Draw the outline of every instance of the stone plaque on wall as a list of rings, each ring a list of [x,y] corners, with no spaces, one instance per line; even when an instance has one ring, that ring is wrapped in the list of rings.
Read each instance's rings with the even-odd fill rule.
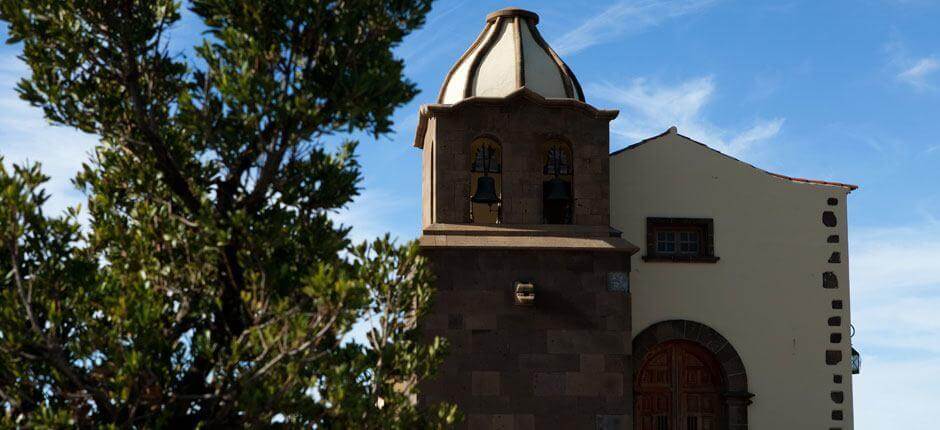
[[[608,291],[629,293],[629,278],[627,272],[608,272],[607,277],[607,287]]]

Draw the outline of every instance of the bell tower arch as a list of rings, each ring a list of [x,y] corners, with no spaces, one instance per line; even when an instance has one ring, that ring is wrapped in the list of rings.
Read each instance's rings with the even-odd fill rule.
[[[609,124],[619,112],[599,109],[586,103],[575,75],[538,33],[536,13],[506,8],[488,15],[483,33],[446,76],[438,103],[421,106],[415,146],[422,150],[423,229],[419,243],[436,276],[437,299],[430,313],[420,323],[425,338],[445,337],[452,347],[437,376],[425,382],[419,402],[455,402],[468,418],[470,428],[486,428],[508,424],[538,428],[585,427],[603,423],[611,428],[632,422],[632,370],[629,286],[630,256],[638,250],[609,226]]]
[[[542,191],[543,189],[542,207],[543,223],[550,224],[571,224],[573,220],[573,205],[574,199],[572,183],[573,177],[573,170],[571,145],[565,140],[554,138],[546,142],[543,147],[542,156],[544,163],[542,170],[543,176]]]
[[[470,149],[470,162],[469,166],[470,176],[469,192],[470,196],[470,222],[476,224],[499,224],[501,220],[502,154],[501,144],[492,137],[483,136],[472,141]]]

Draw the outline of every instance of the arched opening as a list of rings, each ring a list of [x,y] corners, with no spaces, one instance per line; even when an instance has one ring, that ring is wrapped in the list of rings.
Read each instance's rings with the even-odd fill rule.
[[[747,408],[753,396],[747,389],[747,376],[742,360],[731,343],[715,330],[697,322],[681,320],[671,320],[654,324],[641,332],[633,339],[634,367],[634,429],[639,430],[734,430],[747,428]]]
[[[661,343],[650,349],[636,373],[634,390],[635,404],[636,430],[718,430],[722,412],[721,396],[724,384],[717,360],[711,352],[696,343],[683,340],[674,340]]]
[[[491,138],[481,137],[471,142],[470,177],[470,222],[482,224],[496,224],[501,222],[501,203],[502,181],[501,148],[500,144]]]
[[[571,147],[566,141],[552,140],[545,144],[543,151],[543,222],[547,224],[572,224],[573,191],[572,183],[573,175],[573,163]]]

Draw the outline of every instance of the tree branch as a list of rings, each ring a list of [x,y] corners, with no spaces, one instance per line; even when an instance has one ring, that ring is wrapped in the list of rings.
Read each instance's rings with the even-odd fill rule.
[[[187,208],[194,213],[199,211],[201,206],[199,199],[194,194],[176,162],[170,153],[166,143],[158,132],[143,96],[140,85],[140,70],[135,51],[126,37],[122,37],[119,42],[123,51],[124,63],[124,70],[119,75],[130,98],[135,125],[141,131],[150,150],[156,158],[158,170],[163,174],[171,190],[182,199]],[[130,2],[124,2],[124,8],[125,19],[129,19],[132,15]]]
[[[11,241],[11,261],[17,292],[22,302],[32,330],[46,345],[37,347],[40,356],[34,356],[34,360],[40,358],[64,376],[76,387],[90,394],[97,405],[110,416],[114,418],[114,410],[106,393],[94,387],[77,374],[70,364],[62,357],[63,349],[42,331],[42,327],[38,322],[32,309],[31,303],[24,290],[23,280],[19,271],[19,255],[18,238],[14,237]]]

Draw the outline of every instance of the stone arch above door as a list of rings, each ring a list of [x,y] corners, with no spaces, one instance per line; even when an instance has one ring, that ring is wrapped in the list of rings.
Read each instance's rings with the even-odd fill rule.
[[[727,406],[726,415],[722,428],[733,430],[743,430],[748,428],[747,407],[755,395],[748,391],[747,373],[743,361],[731,343],[723,336],[712,328],[698,322],[683,320],[668,320],[653,324],[635,336],[632,343],[633,349],[634,371],[638,370],[650,350],[664,342],[682,340],[698,344],[712,353],[718,362],[724,382],[723,400]]]

